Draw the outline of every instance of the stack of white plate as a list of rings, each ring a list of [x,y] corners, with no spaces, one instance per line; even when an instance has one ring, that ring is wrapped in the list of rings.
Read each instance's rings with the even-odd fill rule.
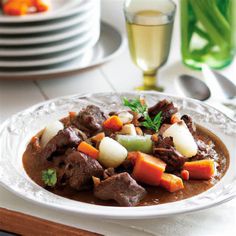
[[[36,67],[38,69],[50,66],[58,66],[83,55],[95,45],[99,38],[100,32],[100,0],[51,0],[52,6],[50,12],[34,14],[20,17],[6,16],[0,12],[0,72],[5,71],[29,70]]]

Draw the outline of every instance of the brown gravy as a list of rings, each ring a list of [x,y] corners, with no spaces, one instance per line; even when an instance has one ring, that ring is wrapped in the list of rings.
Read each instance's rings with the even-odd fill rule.
[[[198,138],[206,142],[212,141],[215,145],[215,150],[217,154],[215,161],[217,163],[216,174],[211,180],[206,181],[198,180],[194,180],[184,181],[185,189],[172,193],[167,192],[164,188],[158,187],[144,186],[148,193],[138,206],[154,205],[177,201],[185,199],[201,193],[207,190],[217,183],[224,175],[228,169],[229,163],[229,154],[225,146],[221,140],[215,135],[213,133],[202,127],[198,126],[196,134]],[[25,170],[31,179],[39,185],[44,186],[41,178],[41,174],[42,170],[49,168],[53,168],[53,163],[46,161],[42,162],[35,147],[30,143],[27,147],[25,152],[23,156],[23,163]],[[115,201],[103,201],[98,199],[93,195],[92,191],[85,191],[79,192],[69,187],[62,187],[64,188],[51,189],[47,189],[52,193],[68,198],[79,201],[93,204],[111,206],[119,206]]]

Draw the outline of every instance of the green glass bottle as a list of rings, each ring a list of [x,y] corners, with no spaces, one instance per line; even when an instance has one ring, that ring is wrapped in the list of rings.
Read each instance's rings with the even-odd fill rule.
[[[181,28],[182,44],[181,46],[183,63],[195,69],[201,69],[201,65],[204,63],[208,64],[210,67],[218,69],[222,68],[230,64],[233,60],[235,49],[235,38],[236,26],[235,22],[236,16],[236,0],[181,0]]]

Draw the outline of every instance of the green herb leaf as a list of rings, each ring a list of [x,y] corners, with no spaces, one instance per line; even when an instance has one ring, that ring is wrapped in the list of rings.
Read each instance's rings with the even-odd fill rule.
[[[154,130],[156,132],[158,131],[161,125],[162,118],[161,115],[162,113],[160,112],[155,116],[153,120],[151,118],[148,113],[148,107],[145,103],[145,105],[141,104],[141,101],[138,99],[128,100],[127,98],[123,98],[123,105],[128,107],[133,111],[139,114],[143,115],[145,121],[141,122],[141,125],[146,128]]]
[[[161,125],[162,119],[162,115],[161,117],[162,112],[160,111],[155,117],[153,121],[155,125],[157,130],[159,130],[159,129]]]
[[[145,116],[145,121],[141,123],[145,128],[155,130],[153,131],[158,132],[159,129],[161,125],[162,116],[161,118],[161,112],[160,112],[154,117],[153,121],[147,113]]]
[[[46,169],[48,170],[43,170],[42,173],[42,179],[46,186],[54,187],[56,185],[57,181],[57,174],[55,169]]]
[[[123,105],[128,107],[134,112],[138,112],[136,113],[142,114],[147,111],[147,105],[142,105],[139,99],[128,100],[127,98],[123,98]]]

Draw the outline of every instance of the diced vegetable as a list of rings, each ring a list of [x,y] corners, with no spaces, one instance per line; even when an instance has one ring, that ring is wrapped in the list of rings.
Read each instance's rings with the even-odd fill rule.
[[[207,180],[214,176],[215,170],[214,161],[211,159],[207,159],[205,160],[201,160],[189,162],[185,162],[183,169],[188,171],[189,173],[189,178],[192,179]]]
[[[184,188],[183,182],[182,179],[175,175],[166,173],[163,173],[162,178],[161,176],[160,186],[164,188],[170,192],[175,192]]]
[[[182,120],[180,118],[178,114],[178,113],[173,114],[171,117],[171,121],[170,119],[171,123],[172,124],[176,123]]]
[[[42,180],[46,186],[53,187],[56,185],[57,181],[57,173],[55,169],[46,169],[48,170],[43,170],[42,173]]]
[[[37,0],[35,1],[35,5],[36,7],[38,12],[43,12],[49,10],[49,6],[48,2],[44,0],[45,1],[41,0]]]
[[[120,144],[116,141],[111,138],[107,137],[106,137],[102,139],[102,140],[99,147],[99,156],[98,160],[101,164],[107,168],[109,167],[113,167],[115,168],[122,164],[123,162],[126,158],[128,153],[126,149]]]
[[[146,153],[152,153],[152,148],[153,142],[152,144],[151,136],[150,135],[142,136],[121,135],[120,135],[117,135],[116,138],[116,140],[130,152],[131,151],[138,151]]]
[[[109,117],[103,124],[103,126],[106,130],[107,129],[114,131],[120,131],[122,128],[123,124],[120,118],[119,117],[114,115],[114,116]]]
[[[188,179],[189,181],[189,171],[187,170],[183,170],[182,169],[181,174],[182,179],[187,181]]]
[[[69,111],[69,115],[71,119],[74,119],[77,115],[79,113],[75,112],[71,111],[70,113]]]
[[[139,127],[135,127],[136,133],[138,135],[143,136],[143,132],[141,128]]]
[[[82,141],[78,146],[77,150],[95,159],[97,159],[99,156],[99,151],[91,145],[84,141]]]
[[[132,175],[133,175],[134,179],[140,182],[145,183],[151,185],[157,186],[160,184],[161,178],[165,169],[166,165],[163,161],[158,158],[139,152],[138,151],[138,156],[136,160]]]
[[[33,136],[31,140],[32,145],[37,149],[41,148],[40,147],[39,140],[38,136]]]
[[[128,124],[124,125],[119,133],[121,134],[135,136],[137,135],[135,127],[133,124]]]
[[[22,3],[12,2],[11,1],[6,3],[3,6],[3,12],[8,15],[23,15],[27,14],[28,10],[28,5],[26,3]]]
[[[189,130],[184,121],[180,121],[180,122],[175,123],[168,128],[163,134],[164,137],[173,137],[173,141],[176,149],[184,156],[188,158],[196,155],[197,153],[198,148],[196,143],[192,135]]]
[[[94,186],[98,186],[99,185],[101,181],[100,178],[98,178],[94,176],[92,176],[92,181],[93,179]]]
[[[48,142],[56,135],[57,135],[58,132],[64,128],[63,122],[62,124],[60,121],[53,121],[55,122],[51,123],[45,127],[45,128],[42,135],[41,139],[41,143],[42,147],[45,147]]]
[[[126,124],[132,122],[133,118],[133,116],[130,112],[126,111],[123,111],[119,113],[118,116],[123,123],[124,124]]]
[[[151,140],[154,142],[158,142],[158,135],[157,134],[154,134],[151,136]]]
[[[49,9],[50,5],[48,1],[44,0],[9,0],[5,1],[6,0],[2,1],[3,8],[3,12],[8,15],[15,15],[19,16],[21,15],[25,15],[29,13],[40,12],[46,11]],[[0,0],[0,4],[1,6],[1,2]]]
[[[102,133],[99,133],[92,137],[91,138],[92,141],[97,143],[101,142],[101,140],[105,137],[105,133],[104,132],[100,132]]]

